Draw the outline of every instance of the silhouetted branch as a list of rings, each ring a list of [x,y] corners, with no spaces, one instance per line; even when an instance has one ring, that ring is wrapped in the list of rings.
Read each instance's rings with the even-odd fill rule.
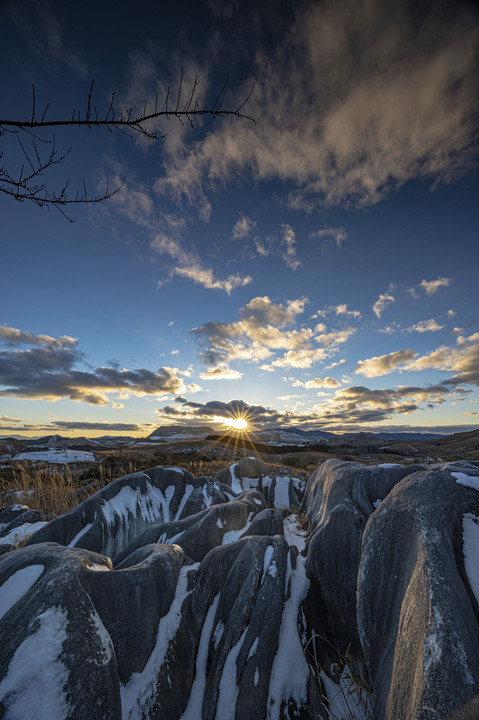
[[[46,120],[49,102],[38,118],[35,86],[32,84],[32,112],[29,120],[0,119],[0,138],[5,135],[16,135],[23,162],[14,174],[3,160],[4,151],[0,151],[0,192],[12,197],[18,201],[31,201],[40,207],[56,207],[70,222],[74,221],[65,211],[64,206],[73,204],[98,203],[111,197],[119,191],[124,183],[114,188],[110,188],[107,176],[105,191],[99,195],[89,195],[85,181],[82,177],[82,191],[72,196],[69,192],[69,180],[57,191],[48,188],[43,176],[54,167],[63,163],[71,151],[72,147],[63,152],[57,151],[54,134],[46,140],[37,133],[43,129],[52,130],[57,127],[66,128],[74,127],[103,128],[110,132],[117,131],[132,138],[136,133],[150,141],[162,139],[166,136],[152,127],[155,121],[174,118],[182,124],[186,121],[192,128],[196,118],[207,116],[212,117],[231,116],[254,121],[251,117],[242,112],[251,95],[253,87],[244,101],[236,108],[223,109],[224,94],[228,81],[226,81],[212,104],[199,105],[197,95],[199,80],[195,77],[191,90],[185,98],[182,69],[175,106],[169,108],[170,90],[168,86],[163,106],[159,109],[157,93],[151,106],[145,101],[141,112],[135,114],[132,108],[125,107],[121,110],[115,110],[115,93],[112,93],[106,113],[100,117],[93,101],[94,80],[90,86],[84,111],[73,109],[71,119]],[[31,138],[28,149],[22,139],[25,135]]]

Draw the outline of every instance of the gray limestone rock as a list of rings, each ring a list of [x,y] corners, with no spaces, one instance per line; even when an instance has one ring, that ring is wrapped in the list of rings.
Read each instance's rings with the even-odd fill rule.
[[[0,718],[25,720],[35,709],[35,720],[263,720],[328,718],[323,692],[334,687],[331,662],[339,661],[341,671],[347,646],[351,665],[361,668],[364,661],[373,686],[374,720],[432,720],[474,706],[479,689],[479,586],[474,577],[479,553],[479,465],[461,463],[432,467],[365,466],[330,459],[311,476],[301,508],[309,523],[309,541],[300,555],[293,523],[287,520],[289,545],[284,536],[284,518],[296,508],[302,493],[294,478],[268,476],[265,464],[247,458],[237,473],[228,468],[230,483],[203,477],[196,479],[182,469],[159,467],[118,479],[65,515],[50,522],[21,549],[0,556]],[[3,517],[23,525],[21,511]],[[318,664],[330,677],[319,679]]]
[[[138,534],[154,523],[168,521],[180,515],[188,495],[187,488],[193,490],[196,482],[192,475],[181,468],[156,467],[141,473],[135,473],[118,479],[110,483],[100,491],[68,512],[54,519],[36,533],[27,543],[56,542],[63,545],[82,548],[98,552],[112,558],[128,546]]]
[[[25,509],[27,510],[18,514],[8,523],[4,526],[0,528],[0,538],[8,535],[11,531],[16,529],[27,523],[32,524],[42,520],[42,513],[36,510]]]
[[[20,515],[25,512],[29,510],[28,506],[24,505],[17,504],[13,504],[6,507],[0,510],[0,526],[5,525],[11,522]]]
[[[398,483],[369,520],[364,533],[358,584],[358,618],[359,634],[375,691],[374,718],[378,720],[434,720],[447,714],[479,693],[479,607],[464,566],[464,519],[479,516],[479,492],[458,482],[457,477],[473,477],[479,489],[479,464],[457,463],[435,467],[409,475]],[[475,558],[479,559],[479,534]]]
[[[240,537],[248,528],[254,516],[264,508],[265,504],[264,497],[259,493],[250,491],[237,496],[230,502],[215,505],[183,520],[178,520],[152,526],[134,540],[115,560],[115,564],[122,561],[133,551],[145,544],[156,542],[169,544],[174,543],[182,547],[188,557],[195,562],[201,561],[210,550],[226,542],[230,542]]]
[[[358,571],[361,553],[362,536],[368,517],[401,479],[417,470],[417,466],[370,467],[357,463],[331,459],[320,465],[308,482],[301,509],[309,523],[309,538],[306,546],[307,560],[307,575],[311,582],[311,591],[303,605],[315,654],[322,667],[328,672],[331,664],[341,661],[348,651],[356,658],[362,654],[357,630],[356,611],[356,592]]]

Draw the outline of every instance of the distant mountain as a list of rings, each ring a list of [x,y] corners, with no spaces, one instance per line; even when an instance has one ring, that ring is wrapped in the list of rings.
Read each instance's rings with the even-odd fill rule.
[[[53,446],[60,441],[65,441],[69,442],[72,438],[64,437],[57,434],[55,435],[51,435],[45,436],[38,438],[26,438],[27,442],[31,445]]]
[[[293,426],[286,426],[282,427],[271,428],[268,432],[275,433],[281,433],[285,432],[293,434],[299,435],[305,438],[318,439],[324,439],[338,437],[333,433],[329,432],[320,430],[311,430],[307,431]]]
[[[431,433],[417,432],[404,432],[394,433],[383,432],[379,433],[373,433],[382,440],[397,441],[413,440],[420,441],[433,440],[438,439],[445,436],[444,435]]]
[[[147,439],[183,439],[187,440],[192,439],[203,439],[207,436],[214,433],[216,431],[209,426],[205,425],[197,426],[171,425],[166,426],[160,426],[149,435]]]

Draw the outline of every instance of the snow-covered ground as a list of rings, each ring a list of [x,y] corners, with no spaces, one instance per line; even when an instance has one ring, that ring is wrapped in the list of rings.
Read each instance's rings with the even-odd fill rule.
[[[295,545],[300,552],[304,549],[307,535],[306,531],[301,528],[297,516],[293,514],[283,520],[284,528],[284,534],[287,541],[290,545]]]
[[[41,462],[57,464],[63,464],[85,462],[96,462],[93,452],[64,449],[52,449],[46,451],[26,452],[16,455],[11,459],[14,461],[22,461]]]
[[[367,720],[370,716],[370,707],[367,694],[361,688],[360,683],[355,678],[346,664],[337,684],[322,670],[320,674],[329,704],[329,711],[331,720]]]

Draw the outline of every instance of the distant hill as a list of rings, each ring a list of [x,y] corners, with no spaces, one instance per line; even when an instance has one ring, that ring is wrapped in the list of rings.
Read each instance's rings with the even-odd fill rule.
[[[149,435],[147,439],[163,438],[174,439],[204,439],[206,436],[215,433],[214,429],[209,426],[204,425],[198,426],[170,425],[165,426],[160,426]]]

